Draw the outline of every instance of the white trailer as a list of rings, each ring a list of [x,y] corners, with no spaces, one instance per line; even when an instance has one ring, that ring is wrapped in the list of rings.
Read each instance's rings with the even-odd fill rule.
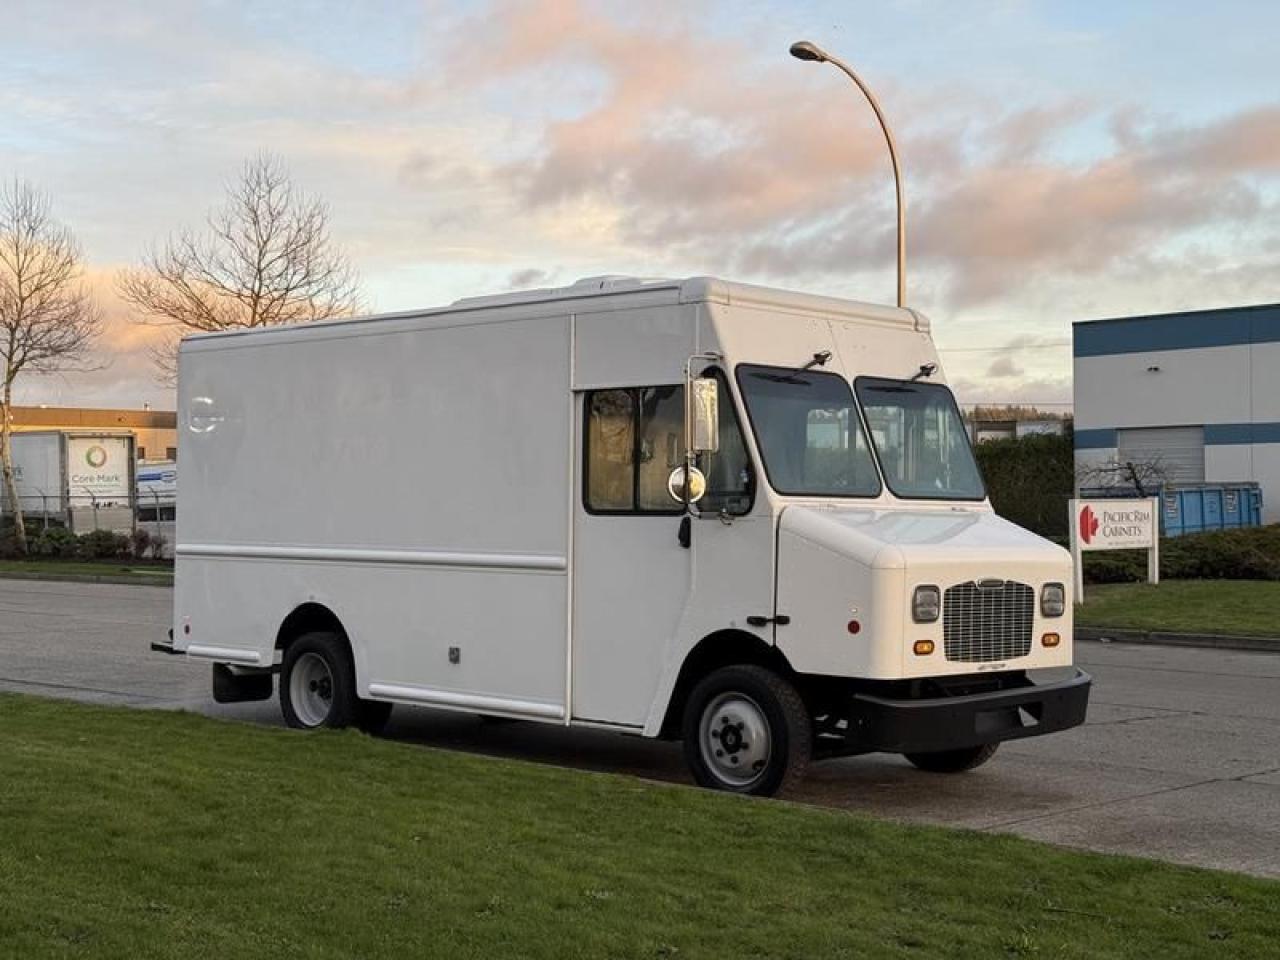
[[[277,673],[282,710],[290,726],[382,726],[395,703],[682,739],[694,777],[707,787],[770,794],[794,780],[812,757],[898,751],[926,770],[964,770],[985,761],[1001,740],[1056,731],[1084,721],[1090,680],[1073,666],[1070,554],[993,514],[924,317],[915,312],[701,278],[670,282],[598,277],[571,286],[460,301],[446,308],[357,320],[189,337],[180,348],[179,418],[183,505],[177,520],[175,615],[170,641],[155,648],[212,663],[218,700],[267,699]]]
[[[24,513],[28,519],[56,520],[78,533],[103,528],[127,533],[133,529],[134,435],[128,432],[46,430],[15,432],[11,436],[16,488]],[[0,505],[6,512],[10,509],[5,491],[0,488]]]

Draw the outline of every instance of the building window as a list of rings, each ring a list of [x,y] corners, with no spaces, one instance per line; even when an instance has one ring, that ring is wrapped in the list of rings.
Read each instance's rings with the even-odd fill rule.
[[[177,447],[166,447],[166,459],[171,461],[175,461],[177,456]]]
[[[136,449],[136,459],[141,460],[146,460],[146,448],[143,446],[138,446]]]

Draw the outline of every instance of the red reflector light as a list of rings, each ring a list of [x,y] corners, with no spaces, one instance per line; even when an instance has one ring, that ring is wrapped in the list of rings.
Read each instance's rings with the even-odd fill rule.
[[[849,634],[855,635],[859,633],[861,629],[861,625],[859,621],[855,619],[853,619],[848,622],[847,627]]]

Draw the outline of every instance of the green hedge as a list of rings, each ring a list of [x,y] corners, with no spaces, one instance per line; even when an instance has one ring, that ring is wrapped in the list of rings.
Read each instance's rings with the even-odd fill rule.
[[[1020,438],[988,441],[975,446],[975,454],[996,514],[1048,538],[1063,539],[1068,535],[1068,502],[1073,494],[1074,476],[1073,438],[1069,432],[1063,436],[1033,435]]]
[[[1268,526],[1188,535],[1175,538],[1162,538],[1160,546],[1160,576],[1167,579],[1280,580],[1280,523]],[[1147,573],[1147,555],[1145,551],[1086,552],[1084,567],[1086,581],[1096,583],[1124,582],[1145,580]]]
[[[151,535],[145,528],[138,528],[130,534],[99,530],[77,535],[63,526],[44,526],[29,521],[26,525],[29,557],[65,560],[140,560],[145,558],[160,559],[165,540]],[[0,530],[0,559],[15,559],[20,557],[12,523],[10,520]]]

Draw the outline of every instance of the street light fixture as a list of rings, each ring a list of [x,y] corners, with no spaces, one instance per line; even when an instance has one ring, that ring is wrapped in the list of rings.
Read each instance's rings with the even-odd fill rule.
[[[894,176],[897,207],[897,306],[905,307],[906,282],[905,267],[905,210],[901,172],[894,137],[877,100],[871,91],[851,68],[839,58],[832,56],[810,41],[798,41],[790,47],[790,54],[800,60],[810,62],[830,62],[845,73],[863,93],[870,104],[883,131],[889,150]]]

